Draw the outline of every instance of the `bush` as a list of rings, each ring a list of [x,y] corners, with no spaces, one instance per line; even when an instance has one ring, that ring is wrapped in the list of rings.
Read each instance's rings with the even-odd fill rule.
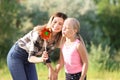
[[[89,51],[90,55],[89,53],[90,59],[90,65],[93,69],[98,70],[105,70],[112,71],[116,71],[120,70],[119,68],[120,66],[120,59],[118,59],[118,58],[119,54],[118,56],[119,52],[119,51],[114,52],[114,55],[110,52],[111,48],[110,47],[106,45],[105,48],[101,45],[103,44],[98,44],[100,45],[96,46],[92,43],[91,42],[90,53]]]

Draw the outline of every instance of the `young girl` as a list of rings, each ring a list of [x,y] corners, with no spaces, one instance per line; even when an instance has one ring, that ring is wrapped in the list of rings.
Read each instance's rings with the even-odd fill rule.
[[[44,41],[39,34],[40,31],[46,27],[49,27],[51,30],[51,38],[48,40],[47,41],[48,44],[47,47],[48,48],[47,51],[51,52],[55,49],[52,47],[55,47],[58,43],[59,45],[59,40],[60,40],[62,35],[61,32],[64,21],[67,17],[66,14],[59,12],[58,12],[54,14],[50,19],[48,23],[48,25],[45,25],[41,27],[42,26],[38,26],[31,31],[23,37],[18,40],[12,47],[9,52],[7,58],[7,64],[13,79],[14,80],[38,80],[36,71],[34,62],[35,63],[44,62],[42,61],[48,60],[45,62],[49,63],[51,61],[46,59],[48,59],[48,58],[47,54],[45,57],[45,55],[41,57],[36,57],[42,53],[47,53],[45,52],[44,51]],[[51,73],[52,75],[52,72]]]
[[[62,49],[63,56],[64,60],[64,64],[66,75],[66,80],[86,80],[86,75],[88,68],[88,61],[87,52],[83,41],[81,37],[79,37],[79,28],[80,26],[79,21],[74,18],[67,18],[64,23],[62,31],[63,37],[63,43],[64,43],[61,49]]]

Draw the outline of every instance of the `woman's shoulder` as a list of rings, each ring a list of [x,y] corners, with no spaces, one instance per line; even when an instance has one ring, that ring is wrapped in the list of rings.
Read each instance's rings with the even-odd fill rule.
[[[39,31],[46,27],[48,25],[44,24],[46,25],[38,25],[33,28],[33,31]]]

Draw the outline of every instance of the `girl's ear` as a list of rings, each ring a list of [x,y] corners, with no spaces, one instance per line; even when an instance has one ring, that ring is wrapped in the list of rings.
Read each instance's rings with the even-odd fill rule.
[[[74,32],[77,33],[79,31],[76,29],[74,29]]]

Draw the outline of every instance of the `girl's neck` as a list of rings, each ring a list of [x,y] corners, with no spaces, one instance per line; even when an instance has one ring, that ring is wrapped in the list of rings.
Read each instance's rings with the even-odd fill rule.
[[[75,37],[71,37],[71,38],[66,37],[66,43],[71,43],[75,41],[77,39]]]
[[[75,37],[69,38],[66,37],[66,39],[65,44],[64,44],[66,48],[71,48],[73,46],[76,39]]]

